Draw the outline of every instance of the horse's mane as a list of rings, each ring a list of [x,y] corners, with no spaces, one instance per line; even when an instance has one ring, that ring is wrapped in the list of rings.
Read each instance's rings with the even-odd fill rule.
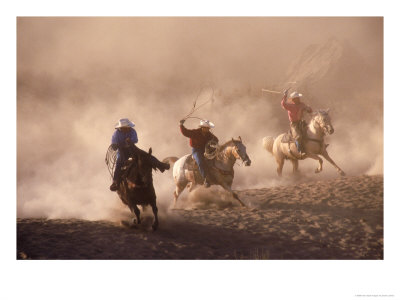
[[[223,148],[224,148],[231,144],[237,142],[241,142],[238,140],[233,139],[229,140],[223,144],[218,147]]]
[[[325,115],[329,115],[329,109],[317,109],[319,110],[315,110],[313,115],[315,116],[319,114]]]

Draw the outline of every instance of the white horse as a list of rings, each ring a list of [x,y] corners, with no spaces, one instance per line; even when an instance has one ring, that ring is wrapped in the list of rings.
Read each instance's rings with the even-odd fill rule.
[[[308,158],[318,160],[319,164],[314,173],[318,173],[322,171],[323,160],[318,156],[321,155],[336,168],[340,175],[344,176],[345,174],[335,163],[328,154],[326,149],[328,145],[324,143],[324,136],[327,134],[333,134],[334,131],[329,114],[328,115],[329,109],[325,110],[321,110],[314,112],[311,120],[307,126],[307,133],[303,139],[303,147],[306,154],[302,157],[300,157],[293,139],[289,138],[287,133],[282,134],[275,138],[268,136],[263,138],[263,145],[266,150],[273,154],[278,165],[277,172],[279,176],[281,176],[285,158],[288,159],[292,162],[294,174],[298,171],[298,160]]]
[[[209,161],[208,171],[213,178],[210,184],[219,185],[229,192],[234,198],[238,200],[241,205],[245,206],[236,194],[231,188],[234,176],[234,172],[233,168],[237,159],[241,159],[245,164],[245,166],[250,166],[251,160],[247,154],[245,145],[242,142],[241,138],[237,139],[233,139],[217,147],[216,151]],[[170,157],[163,160],[164,162],[168,162],[172,165],[173,163],[173,177],[176,185],[176,189],[174,192],[174,206],[176,205],[178,197],[186,187],[189,187],[189,192],[191,192],[196,185],[200,184],[204,181],[201,176],[197,166],[191,154],[187,154],[179,159],[175,157]]]

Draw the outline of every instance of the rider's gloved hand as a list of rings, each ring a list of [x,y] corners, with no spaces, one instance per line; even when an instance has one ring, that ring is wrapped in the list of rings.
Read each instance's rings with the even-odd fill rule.
[[[183,125],[185,121],[183,118],[182,121],[181,119],[179,123],[181,124],[179,125]]]
[[[285,98],[286,97],[287,97],[289,89],[285,89],[283,92]]]
[[[133,144],[131,141],[131,140],[128,136],[125,140],[125,147],[129,147],[132,143]]]

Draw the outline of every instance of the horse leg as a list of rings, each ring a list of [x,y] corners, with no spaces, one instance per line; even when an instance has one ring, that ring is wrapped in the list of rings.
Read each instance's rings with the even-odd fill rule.
[[[176,186],[176,188],[174,192],[174,207],[176,206],[177,202],[177,200],[179,196],[185,188],[186,186],[186,184],[184,185],[180,183],[177,183]]]
[[[246,206],[241,200],[238,196],[237,194],[232,191],[232,196],[237,200],[238,200],[242,207],[246,207]]]
[[[136,206],[138,205],[133,205],[133,209],[136,216],[137,225],[138,224],[142,223],[141,222],[140,217],[140,211],[138,207]]]
[[[298,160],[295,159],[291,159],[291,161],[293,168],[293,174],[296,174],[298,171]]]
[[[322,156],[329,162],[334,166],[341,176],[345,176],[345,174],[343,170],[341,170],[331,158],[327,152],[326,149],[324,152],[323,150]]]
[[[284,163],[284,159],[280,157],[276,157],[276,161],[278,165],[277,170],[278,176],[282,177],[280,176],[282,176],[282,171]]]
[[[152,227],[154,231],[157,230],[159,224],[158,219],[158,209],[156,205],[156,201],[154,200],[155,201],[151,203],[152,210],[154,215],[154,221],[152,225]]]
[[[223,185],[221,185],[224,189],[228,191],[233,197],[234,198],[237,200],[238,200],[242,207],[246,207],[246,206],[241,200],[235,192],[233,192],[233,191],[230,186],[229,186],[225,184]]]
[[[318,155],[310,153],[307,153],[307,157],[317,160],[318,160],[319,163],[318,167],[315,171],[315,173],[318,173],[322,171],[322,167],[323,161]]]

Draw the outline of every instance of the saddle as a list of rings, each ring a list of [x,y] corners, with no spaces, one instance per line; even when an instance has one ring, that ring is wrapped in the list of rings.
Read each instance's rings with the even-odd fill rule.
[[[186,167],[188,172],[193,172],[192,175],[189,176],[194,178],[192,179],[196,182],[200,183],[204,180],[203,179],[200,173],[199,168],[195,160],[192,155],[187,155],[185,162]],[[209,162],[206,158],[205,161],[205,162],[209,167]]]
[[[293,136],[292,135],[291,129],[290,128],[286,134],[282,137],[281,142],[282,143],[295,143],[295,140]],[[306,140],[307,138],[307,124],[303,119],[301,122],[301,131],[303,138],[303,140]]]
[[[185,162],[186,165],[188,170],[191,171],[198,171],[199,169],[199,168],[193,156],[194,155],[188,155]]]
[[[207,143],[204,155],[204,161],[208,169],[210,169],[214,167],[215,157],[217,153],[217,148],[218,146],[216,142],[212,141],[208,142],[210,143]],[[185,164],[186,166],[188,171],[192,171],[196,181],[200,182],[202,181],[202,177],[200,173],[198,165],[193,156],[194,155],[189,155],[186,157]],[[213,178],[207,178],[211,181],[213,181]],[[209,173],[207,177],[211,176]]]
[[[292,135],[290,131],[286,133],[285,133],[281,140],[281,143],[294,143],[295,141],[295,140]]]
[[[206,144],[204,156],[205,160],[204,160],[208,167],[212,166],[214,163],[214,159],[217,153],[218,145],[219,144],[215,141],[211,140]],[[198,166],[193,156],[194,155],[189,155],[186,160],[185,162],[188,166],[188,170],[193,170],[191,171],[199,170]]]

